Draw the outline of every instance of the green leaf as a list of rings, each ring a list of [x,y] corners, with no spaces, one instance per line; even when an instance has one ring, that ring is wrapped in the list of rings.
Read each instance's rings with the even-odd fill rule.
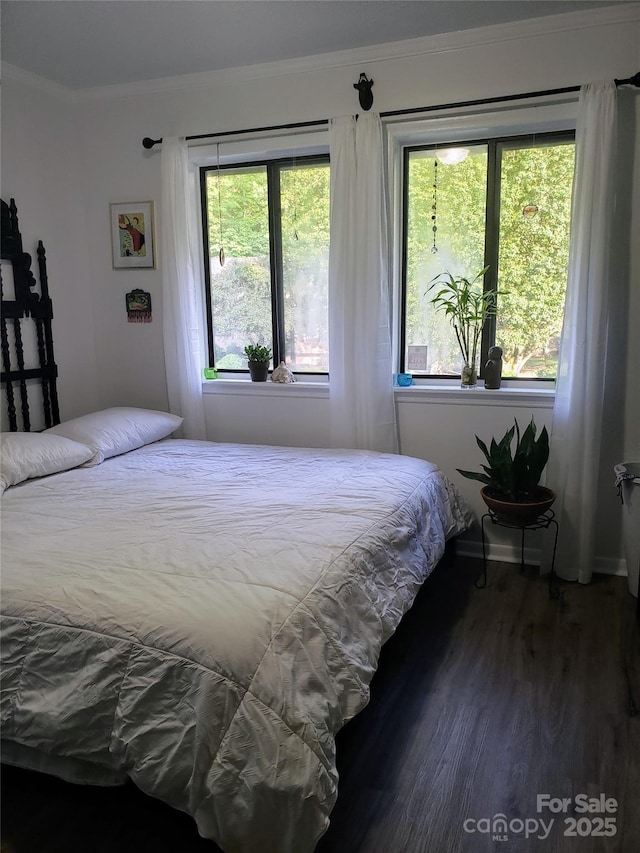
[[[476,441],[481,450],[485,456],[488,462],[491,464],[491,459],[489,451],[485,443],[476,435]]]
[[[543,427],[538,441],[534,443],[530,456],[529,461],[530,476],[534,487],[538,485],[543,470],[547,463],[549,455],[549,439],[546,427]]]
[[[244,347],[244,351],[248,361],[255,362],[268,362],[271,357],[271,349],[270,347],[258,344],[249,344]]]
[[[487,485],[491,485],[491,480],[488,476],[474,472],[465,471],[460,469],[456,469],[461,475],[469,479],[476,480],[482,482]]]

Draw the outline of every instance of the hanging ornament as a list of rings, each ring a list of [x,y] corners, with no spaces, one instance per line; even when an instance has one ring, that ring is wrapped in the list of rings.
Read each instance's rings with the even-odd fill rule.
[[[438,160],[434,158],[434,177],[433,188],[432,213],[431,218],[432,222],[433,242],[431,253],[436,254],[438,251],[436,240],[437,230],[437,193],[438,171]]]
[[[219,253],[219,262],[221,267],[223,267],[225,263],[225,255],[223,246],[222,231],[221,204],[220,166],[219,151],[219,143],[217,143],[217,182],[218,204],[219,235],[219,242],[220,246]]]

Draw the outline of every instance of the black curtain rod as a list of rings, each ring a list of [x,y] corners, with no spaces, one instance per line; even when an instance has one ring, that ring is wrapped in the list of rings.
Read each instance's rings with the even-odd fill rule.
[[[379,113],[381,118],[411,115],[439,110],[477,106],[520,100],[531,98],[565,94],[580,91],[580,85],[497,97],[472,100],[383,112]],[[191,141],[205,139],[215,139],[228,136],[271,131],[290,130],[318,126],[328,125],[329,119],[321,119],[312,121],[244,129],[186,136],[186,141]],[[631,85],[640,88],[640,71],[631,77],[623,79],[614,79],[616,86]],[[155,140],[145,136],[142,143],[145,149],[150,149],[162,142],[162,138]]]

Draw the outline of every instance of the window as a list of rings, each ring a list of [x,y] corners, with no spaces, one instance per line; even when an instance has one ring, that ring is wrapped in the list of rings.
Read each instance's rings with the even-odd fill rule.
[[[454,333],[446,317],[434,309],[428,289],[433,278],[445,271],[472,278],[487,265],[484,288],[498,288],[497,315],[486,323],[482,339],[480,365],[485,364],[489,347],[497,344],[503,348],[504,377],[551,380],[556,374],[559,340],[562,328],[568,259],[571,198],[574,164],[574,133],[563,132],[404,148],[404,164],[401,371],[409,364],[410,346],[427,347],[426,369],[413,371],[415,375],[460,376],[461,357]]]
[[[274,366],[284,360],[293,371],[305,373],[328,373],[329,160],[328,156],[309,157],[256,162],[228,167],[205,167],[201,171],[209,350],[209,363],[221,370],[246,370],[247,364],[244,348],[247,343],[261,343],[272,347]]]

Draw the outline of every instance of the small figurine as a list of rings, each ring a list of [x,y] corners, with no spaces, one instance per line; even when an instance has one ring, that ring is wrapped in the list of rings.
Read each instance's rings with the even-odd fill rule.
[[[485,385],[485,389],[499,389],[501,385],[502,367],[503,364],[502,359],[503,351],[501,347],[497,346],[492,346],[488,352],[488,360],[485,365],[484,373]]]
[[[271,377],[272,382],[281,383],[294,383],[296,380],[291,370],[287,366],[284,361],[281,361],[278,367],[273,370]]]

